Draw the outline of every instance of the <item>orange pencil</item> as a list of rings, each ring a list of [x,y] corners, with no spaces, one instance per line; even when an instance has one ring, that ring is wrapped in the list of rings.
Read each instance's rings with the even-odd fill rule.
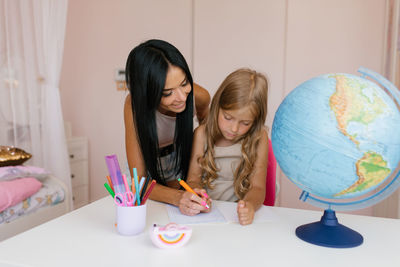
[[[184,189],[193,194],[199,197],[200,197],[187,183],[179,178],[177,179],[179,183],[183,188],[184,186]],[[208,210],[209,208],[208,204],[204,201],[202,201],[201,205],[207,208]]]
[[[136,189],[134,185],[134,179],[132,179],[132,183],[131,190],[134,195],[135,195],[136,191]]]
[[[110,176],[107,176],[107,179],[110,186],[113,191],[114,193],[115,191],[113,187],[113,184],[112,184]]]

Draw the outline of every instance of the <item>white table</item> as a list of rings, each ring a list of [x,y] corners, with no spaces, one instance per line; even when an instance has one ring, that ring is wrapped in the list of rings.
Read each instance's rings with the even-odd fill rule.
[[[169,220],[164,203],[148,202],[147,226],[145,232],[137,236],[122,236],[117,233],[115,226],[115,208],[109,196],[0,243],[0,266],[35,266],[39,267],[86,266],[196,266],[238,266],[242,267],[255,266],[361,266],[400,266],[400,220],[344,214],[337,214],[339,222],[361,233],[364,238],[364,243],[358,247],[347,249],[339,249],[316,246],[305,242],[296,237],[295,230],[297,226],[319,220],[323,212],[318,212],[275,207],[263,207],[259,212],[271,209],[278,216],[269,222],[256,222],[248,226],[242,226],[236,223],[222,223],[190,225],[193,229],[192,237],[184,247],[175,249],[160,249],[154,246],[149,238],[148,231],[153,223],[167,224]]]

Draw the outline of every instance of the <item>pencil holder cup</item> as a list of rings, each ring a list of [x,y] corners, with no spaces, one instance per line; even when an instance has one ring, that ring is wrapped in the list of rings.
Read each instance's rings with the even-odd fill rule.
[[[150,237],[154,245],[160,248],[176,248],[181,247],[187,243],[190,238],[192,233],[192,229],[187,226],[182,226],[175,223],[170,223],[164,226],[153,225],[153,226],[150,230]]]
[[[147,208],[146,203],[145,205],[135,206],[116,206],[117,210],[117,230],[119,234],[124,235],[135,235],[140,234],[144,230],[146,223],[146,212]]]

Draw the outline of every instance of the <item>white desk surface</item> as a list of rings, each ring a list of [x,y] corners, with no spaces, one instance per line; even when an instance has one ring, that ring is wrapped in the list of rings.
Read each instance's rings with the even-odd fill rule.
[[[275,207],[262,207],[260,212],[268,208],[277,215],[274,220],[267,222],[256,222],[248,226],[242,226],[236,223],[220,223],[191,225],[193,232],[191,239],[184,247],[173,249],[160,249],[154,246],[149,238],[148,231],[153,223],[164,225],[169,222],[165,204],[149,201],[148,206],[147,225],[144,233],[137,236],[122,236],[118,234],[115,225],[115,208],[111,197],[106,197],[81,208],[0,243],[0,267],[23,266],[51,267],[74,266],[164,266],[200,266],[204,267],[217,266],[239,267],[258,266],[356,266],[400,266],[400,220],[344,214],[337,214],[339,222],[363,234],[364,243],[358,247],[347,249],[339,249],[316,246],[305,242],[296,237],[295,230],[297,226],[319,220],[323,212],[309,211]]]

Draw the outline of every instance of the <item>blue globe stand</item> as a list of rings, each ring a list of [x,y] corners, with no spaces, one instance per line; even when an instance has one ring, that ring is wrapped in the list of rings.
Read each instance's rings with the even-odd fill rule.
[[[320,221],[300,226],[296,229],[296,236],[305,241],[316,245],[328,247],[339,248],[349,248],[358,246],[363,243],[363,239],[362,235],[355,231],[339,223],[334,210],[328,209],[324,211],[324,215],[322,216]]]

